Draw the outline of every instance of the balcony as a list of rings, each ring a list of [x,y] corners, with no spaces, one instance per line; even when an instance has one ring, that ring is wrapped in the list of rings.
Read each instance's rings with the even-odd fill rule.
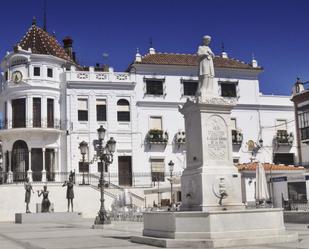
[[[168,133],[166,131],[155,129],[150,129],[146,137],[147,142],[151,145],[152,144],[161,144],[166,145],[168,141]]]
[[[232,144],[235,145],[241,145],[243,141],[243,134],[238,130],[232,130]]]
[[[285,130],[278,130],[275,137],[275,142],[278,146],[282,145],[291,146],[293,144],[294,138],[293,133],[291,132],[289,133]]]
[[[175,137],[175,141],[174,139],[176,145],[178,145],[178,149],[181,145],[184,145],[186,141],[186,136],[185,131],[181,130],[180,130],[176,133]]]
[[[20,120],[4,120],[0,122],[0,130],[17,129],[23,128],[40,129],[44,128],[44,129],[48,128],[49,129],[61,129],[61,120],[49,120],[45,119],[39,120],[28,120],[22,119]]]

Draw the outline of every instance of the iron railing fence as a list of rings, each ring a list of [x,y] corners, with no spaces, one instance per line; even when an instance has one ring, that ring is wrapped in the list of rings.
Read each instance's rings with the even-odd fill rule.
[[[68,126],[68,121],[66,120],[52,119],[38,119],[40,120],[34,119],[18,119],[10,120],[6,119],[0,121],[0,129],[2,130],[6,129],[23,128],[47,128],[62,129],[66,129]]]
[[[284,210],[289,211],[304,211],[309,212],[309,204],[307,200],[298,200],[300,201],[286,200],[288,201],[283,201],[283,206]]]
[[[151,172],[138,172],[130,174],[121,174],[120,177],[118,173],[112,172],[113,173],[105,172],[105,183],[109,188],[113,188],[117,189],[125,187],[142,187],[140,188],[149,187],[153,187],[158,185],[157,181],[152,181],[153,179]],[[82,184],[84,181],[86,185],[91,185],[98,186],[99,183],[100,173],[90,173],[86,172],[82,173],[66,172],[54,172],[46,171],[46,182],[61,182],[68,181],[70,174],[73,174],[75,184]],[[32,171],[31,175],[26,172],[14,172],[10,173],[6,172],[0,172],[0,184],[17,184],[24,183],[27,177],[31,176],[34,184],[44,182],[43,175],[42,171]],[[170,177],[170,173],[165,171],[164,176],[165,182],[168,182]],[[183,172],[173,172],[173,177],[180,177]],[[122,179],[129,179],[124,183],[132,183],[130,184],[121,184],[119,180]],[[159,182],[160,187],[163,182]]]

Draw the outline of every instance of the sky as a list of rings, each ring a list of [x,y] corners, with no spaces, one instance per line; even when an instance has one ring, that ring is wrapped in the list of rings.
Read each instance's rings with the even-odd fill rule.
[[[259,65],[263,66],[264,71],[260,76],[260,91],[265,94],[290,95],[292,87],[298,76],[303,81],[309,80],[309,1],[305,0],[182,0],[46,0],[47,20],[47,32],[55,32],[59,43],[67,34],[74,39],[74,49],[81,65],[95,65],[95,63],[107,63],[117,71],[124,71],[134,59],[137,47],[142,55],[147,53],[151,39],[154,48],[159,52],[180,53],[195,53],[203,35],[207,34],[212,36],[211,48],[215,54],[220,55],[222,48],[222,41],[229,56],[250,63],[253,54]],[[31,25],[32,17],[36,16],[38,26],[43,26],[43,18],[44,0],[1,0],[0,22],[2,26],[0,30],[0,54],[1,58],[19,41]],[[107,58],[102,54],[109,54]]]

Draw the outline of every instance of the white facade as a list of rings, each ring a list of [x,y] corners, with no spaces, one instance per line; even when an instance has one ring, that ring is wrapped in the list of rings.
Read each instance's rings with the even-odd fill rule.
[[[96,71],[92,66],[88,71],[81,71],[71,62],[49,55],[37,54],[20,49],[10,53],[2,61],[3,78],[0,99],[0,106],[5,122],[0,133],[5,161],[3,170],[8,174],[6,181],[12,181],[14,173],[21,169],[31,178],[33,174],[42,172],[42,177],[37,177],[37,181],[62,181],[61,172],[75,171],[78,175],[81,156],[78,145],[82,140],[89,144],[89,152],[86,156],[86,161],[90,162],[89,173],[96,175],[98,170],[93,141],[97,139],[97,129],[102,124],[107,130],[106,142],[112,136],[117,142],[113,162],[109,167],[109,179],[116,185],[150,186],[155,179],[151,175],[152,171],[160,172],[165,171],[165,177],[169,176],[168,162],[171,160],[175,163],[174,174],[179,175],[186,166],[185,152],[185,143],[177,143],[177,133],[184,131],[184,120],[178,109],[186,100],[183,81],[197,81],[197,67],[190,65],[175,65],[143,64],[143,60],[139,56],[126,73]],[[260,93],[258,75],[263,71],[254,67],[246,69],[215,67],[215,77],[220,94],[222,82],[234,84],[236,88],[238,104],[232,111],[232,116],[236,121],[236,129],[244,135],[241,143],[233,146],[233,158],[240,163],[249,162],[253,152],[248,147],[249,139],[256,143],[262,138],[264,146],[258,150],[257,159],[264,162],[273,162],[275,153],[293,153],[297,162],[295,142],[278,146],[275,142],[276,130],[284,130],[295,135],[295,129],[293,105],[287,96],[268,96]],[[19,98],[25,98],[25,124],[20,127],[13,126],[14,115],[12,109],[12,103]],[[29,155],[21,161],[12,155],[13,145],[18,139],[26,142]],[[162,81],[162,95],[147,94],[147,80]],[[158,143],[149,143],[147,136],[150,129],[162,130],[165,141]],[[34,127],[33,98],[40,98],[40,127]],[[97,104],[106,105],[106,120],[97,121]],[[53,99],[52,117],[54,123],[48,126],[48,99]],[[129,119],[124,115],[125,121],[118,121],[118,112],[129,112]],[[41,76],[34,76],[34,67],[40,67]],[[41,160],[43,166],[31,159],[34,155]],[[17,70],[22,73],[22,79],[15,78]],[[125,99],[129,105],[116,104]],[[52,77],[48,77],[47,70],[52,69]],[[80,109],[83,118],[77,117]],[[286,122],[286,126],[279,129],[278,124],[283,127]],[[153,48],[150,53],[155,56]],[[46,175],[54,176],[46,179]],[[24,167],[28,162],[28,167]]]

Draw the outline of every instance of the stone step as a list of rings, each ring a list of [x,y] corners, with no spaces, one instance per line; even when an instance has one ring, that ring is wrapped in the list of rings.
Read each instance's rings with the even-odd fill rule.
[[[19,224],[40,223],[55,223],[72,222],[81,221],[82,219],[82,213],[76,212],[54,212],[50,213],[16,213],[15,216],[15,223]]]

